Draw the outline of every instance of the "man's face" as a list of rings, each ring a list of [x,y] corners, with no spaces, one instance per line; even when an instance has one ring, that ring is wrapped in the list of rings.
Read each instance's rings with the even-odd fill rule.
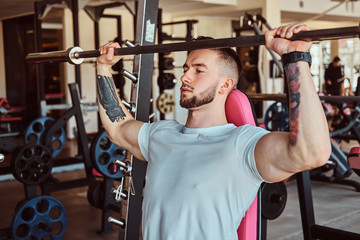
[[[219,64],[217,60],[218,56],[217,52],[213,50],[195,50],[190,53],[184,65],[184,74],[181,78],[182,83],[180,105],[185,108],[192,109],[212,102],[215,98],[219,83]]]

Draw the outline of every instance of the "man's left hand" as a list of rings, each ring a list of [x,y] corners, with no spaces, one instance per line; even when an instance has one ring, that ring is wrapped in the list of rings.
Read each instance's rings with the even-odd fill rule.
[[[271,50],[272,50],[281,56],[284,54],[295,51],[304,52],[308,52],[313,42],[301,41],[303,40],[292,41],[288,40],[295,34],[299,32],[309,30],[308,26],[304,24],[296,24],[292,25],[281,26],[272,30],[266,31],[265,34],[266,47]]]

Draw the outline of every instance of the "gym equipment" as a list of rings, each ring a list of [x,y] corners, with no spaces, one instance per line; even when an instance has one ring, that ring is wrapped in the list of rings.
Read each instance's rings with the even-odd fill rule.
[[[258,125],[254,116],[253,112],[253,108],[246,94],[237,89],[234,89],[227,98],[225,105],[225,110],[227,121],[234,124],[235,126],[239,126],[249,124],[254,126]],[[237,230],[239,240],[240,239],[253,240],[258,239],[257,235],[262,237],[263,225],[267,225],[265,220],[264,222],[261,216],[260,211],[258,211],[258,205],[262,202],[258,200],[261,199],[261,192],[259,192],[250,206],[240,224],[239,228]]]
[[[18,123],[22,121],[23,119],[22,114],[23,116],[23,112],[25,109],[25,107],[11,107],[11,106],[6,98],[0,98],[0,124],[4,123],[5,125],[6,123],[6,128],[7,132],[3,133],[0,133],[0,137],[15,136],[20,134],[20,131],[15,131],[17,132],[12,131],[12,127],[11,127],[13,123]]]
[[[87,198],[90,204],[95,207],[101,209],[103,209],[102,208],[104,204],[104,191],[103,182],[98,181],[94,181],[89,187],[87,193]]]
[[[287,103],[283,102],[276,102],[271,105],[270,105],[265,114],[264,119],[265,128],[270,131],[287,131],[289,130],[289,126],[288,109]]]
[[[254,19],[250,14],[247,13],[245,14],[250,21],[253,26],[254,30],[257,35],[259,35],[263,34],[259,27],[257,23]],[[268,51],[272,57],[273,60],[276,65],[279,69],[282,75],[284,72],[282,64],[274,52],[268,49]],[[272,29],[264,18],[259,14],[256,15],[256,20],[258,20],[262,22],[266,26],[268,30],[270,30]],[[274,72],[275,74],[275,71]]]
[[[158,84],[161,89],[170,89],[174,88],[177,82],[175,75],[172,73],[167,72],[165,73],[161,73],[158,77],[157,82],[158,80]]]
[[[286,94],[258,94],[260,93],[252,94],[248,94],[249,98],[253,101],[275,101],[286,102],[287,98]],[[336,103],[347,103],[360,102],[360,96],[319,96],[320,100],[327,102]]]
[[[136,84],[138,81],[138,79],[136,75],[134,75],[128,71],[124,69],[121,71],[122,74],[133,82],[133,84]]]
[[[146,163],[133,156],[131,162],[132,167],[131,176],[124,176],[125,186],[127,192],[133,192],[133,194],[129,194],[128,198],[123,200],[121,207],[121,215],[125,222],[125,231],[119,231],[119,239],[139,239],[140,234],[139,230],[141,225],[143,190],[146,171]],[[150,106],[153,70],[154,68],[154,54],[146,54],[142,55],[134,55],[134,63],[132,72],[136,75],[139,80],[136,86],[133,86],[129,101],[135,103],[136,107],[135,119],[140,121],[147,122],[149,121]],[[136,27],[135,44],[141,46],[155,44],[156,34],[156,26],[158,14],[158,0],[147,1],[143,0],[137,1]],[[133,49],[133,47],[129,47],[129,49]]]
[[[71,108],[73,106],[70,104],[48,104],[47,105],[46,100],[41,100],[40,102],[41,112],[41,116],[45,118],[49,111],[56,110],[66,110]],[[82,111],[86,112],[91,111],[98,111],[98,106],[96,102],[90,102],[86,103],[81,101],[81,107]]]
[[[25,131],[25,135],[24,137],[25,143],[29,143],[44,144],[44,134],[51,126],[55,121],[56,120],[50,117],[41,117],[34,120],[30,123]],[[52,136],[51,142],[50,149],[52,153],[52,157],[54,158],[61,152],[64,147],[65,141],[65,132],[63,128],[61,127],[54,133],[56,134]]]
[[[261,188],[262,188],[261,193],[262,191],[261,202],[261,211],[262,215],[265,219],[272,220],[273,220],[279,217],[283,211],[285,207],[287,199],[287,191],[286,186],[284,182],[278,182],[276,183],[264,183]]]
[[[174,97],[172,94],[168,93],[164,93],[160,94],[157,100],[157,107],[162,114],[167,114],[173,112],[175,107],[174,98]]]
[[[358,191],[360,191],[360,183],[354,180],[346,179],[348,177],[354,172],[349,165],[346,154],[341,150],[339,145],[333,140],[331,141],[332,151],[330,157],[330,161],[322,167],[311,170],[311,179],[333,183],[352,186]],[[360,108],[356,107],[353,114],[352,118],[346,126],[330,133],[330,137],[333,139],[341,139],[345,136],[353,135],[355,139],[360,140],[360,127],[359,123],[360,119]],[[333,170],[332,175],[322,173],[329,171]]]
[[[350,151],[348,157],[349,166],[351,167],[356,174],[360,176],[360,147],[353,147]]]
[[[360,234],[347,231],[317,224],[316,225],[312,197],[310,175],[310,171],[303,171],[295,175],[296,177],[298,192],[300,206],[303,234],[304,240],[320,239],[333,240],[345,239],[348,240],[356,240],[360,239]]]
[[[119,233],[119,239],[139,239],[139,229],[141,218],[142,189],[143,188],[146,164],[133,157],[132,167],[133,166],[132,176],[134,187],[137,194],[131,195],[130,196],[127,204],[123,204],[125,207],[123,215],[126,222],[125,233]],[[155,37],[156,21],[158,6],[158,1],[156,0],[150,2],[141,0],[138,3],[136,34],[135,44],[140,46],[125,48],[123,48],[132,51],[128,54],[140,54],[133,51],[139,47],[146,47],[149,45],[154,43]],[[134,72],[137,73],[139,80],[136,90],[132,92],[131,101],[133,101],[149,103],[151,92],[148,90],[151,89],[151,79],[153,67],[153,54],[145,54],[140,56],[136,55],[134,58]],[[135,119],[142,121],[148,121],[149,113],[149,104],[136,104],[137,108],[135,115]],[[70,56],[60,56],[57,60],[67,61]],[[181,44],[182,51],[191,50],[188,46]],[[202,46],[202,48],[217,47],[222,47],[220,46]],[[174,52],[174,44],[169,49]],[[250,45],[254,45],[253,40]],[[81,55],[76,58],[82,58]],[[50,62],[55,59],[49,59]],[[221,43],[226,41],[220,40]],[[96,54],[99,54],[98,50]],[[79,55],[75,53],[74,55]]]
[[[159,62],[159,66],[161,64],[164,70],[170,70],[174,69],[174,59],[170,57],[163,57],[161,60],[161,62]]]
[[[229,47],[236,47],[257,46],[266,44],[264,35],[257,35],[255,36],[248,36],[233,38],[229,38],[206,40],[191,42],[174,43],[153,45],[148,45],[123,48],[119,48],[115,49],[115,55],[130,55],[165,52],[188,51],[199,49]],[[73,47],[64,51],[60,51],[37,53],[31,53],[26,56],[26,60],[30,63],[55,62],[68,62],[74,64],[81,64],[85,58],[91,58],[100,56],[99,50],[84,51],[78,47]],[[335,28],[329,29],[313,30],[297,33],[289,40],[298,40],[315,41],[332,40],[359,37],[359,26],[355,26],[353,27]]]
[[[15,151],[11,160],[11,165],[13,172],[13,176],[19,181],[25,184],[33,185],[40,184],[50,177],[53,163],[51,153],[47,148],[42,145],[38,144],[27,144],[17,150],[19,151]]]
[[[14,240],[36,239],[48,239],[61,240],[64,236],[66,231],[67,225],[67,218],[65,209],[61,203],[56,199],[52,197],[48,196],[40,196],[28,200],[24,202],[19,206],[13,219],[11,228],[12,236]]]
[[[108,220],[108,222],[115,224],[122,227],[123,228],[125,228],[125,220],[121,219],[122,220],[118,220],[112,217],[109,217]]]
[[[91,147],[91,156],[92,162],[96,170],[107,177],[115,179],[120,179],[123,175],[120,168],[116,167],[114,163],[115,160],[124,161],[126,156],[126,150],[122,148],[111,142],[107,133],[104,129],[97,134]]]

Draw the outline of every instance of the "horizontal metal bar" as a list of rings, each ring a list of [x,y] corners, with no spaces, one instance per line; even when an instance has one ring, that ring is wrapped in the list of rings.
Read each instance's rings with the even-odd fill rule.
[[[185,20],[183,21],[178,21],[174,22],[162,23],[161,25],[165,26],[168,25],[185,24],[183,23],[194,23],[192,24],[198,23],[198,20]]]
[[[133,48],[121,48],[115,49],[115,54],[119,55],[144,54],[149,53],[170,52],[183,51],[189,51],[199,49],[215,48],[230,47],[243,47],[265,45],[265,39],[264,35],[257,35],[255,36],[247,36],[232,38],[215,39],[203,40],[187,42],[153,45],[137,46]],[[338,39],[359,37],[359,26],[354,27],[350,27],[333,29],[327,29],[307,31],[301,32],[293,36],[290,40],[299,40],[314,41],[331,40]]]
[[[247,94],[252,101],[287,101],[287,97],[286,94]],[[339,103],[349,103],[360,102],[360,96],[319,96],[320,100],[322,100],[326,102]]]
[[[124,48],[119,48],[115,49],[115,55],[132,55],[166,52],[189,51],[199,49],[215,48],[234,47],[244,47],[264,45],[265,43],[265,39],[264,35],[257,35],[255,36],[246,36],[231,38],[214,39],[185,42],[151,45],[147,45]],[[83,62],[76,59],[91,58],[100,56],[99,50],[81,51],[77,51],[72,48],[65,51],[48,52],[40,53],[32,53],[27,55],[25,59],[29,62],[39,63],[44,62],[68,62],[76,64]],[[314,41],[332,40],[359,37],[360,30],[358,25],[353,27],[350,27],[327,29],[314,30],[299,32],[289,39],[293,41],[297,40]],[[75,47],[75,48],[79,49],[81,48]]]
[[[317,239],[336,240],[342,239],[351,240],[359,240],[360,238],[360,233],[356,233],[333,228],[319,225],[314,225],[311,229],[312,238],[313,237]]]

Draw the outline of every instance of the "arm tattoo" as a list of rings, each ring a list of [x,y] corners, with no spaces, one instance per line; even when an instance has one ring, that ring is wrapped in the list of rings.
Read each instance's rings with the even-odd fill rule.
[[[121,107],[118,99],[112,77],[98,75],[97,78],[97,88],[98,100],[102,107],[104,108],[107,115],[112,122],[117,121],[115,122],[120,122],[120,121],[125,119],[126,115],[122,108]]]
[[[290,112],[289,110],[290,117],[289,115],[290,121],[290,144],[295,147],[297,140],[297,138],[299,130],[299,116],[300,96],[300,92],[299,69],[296,63],[289,63],[285,68],[287,74],[289,89],[289,106]]]

